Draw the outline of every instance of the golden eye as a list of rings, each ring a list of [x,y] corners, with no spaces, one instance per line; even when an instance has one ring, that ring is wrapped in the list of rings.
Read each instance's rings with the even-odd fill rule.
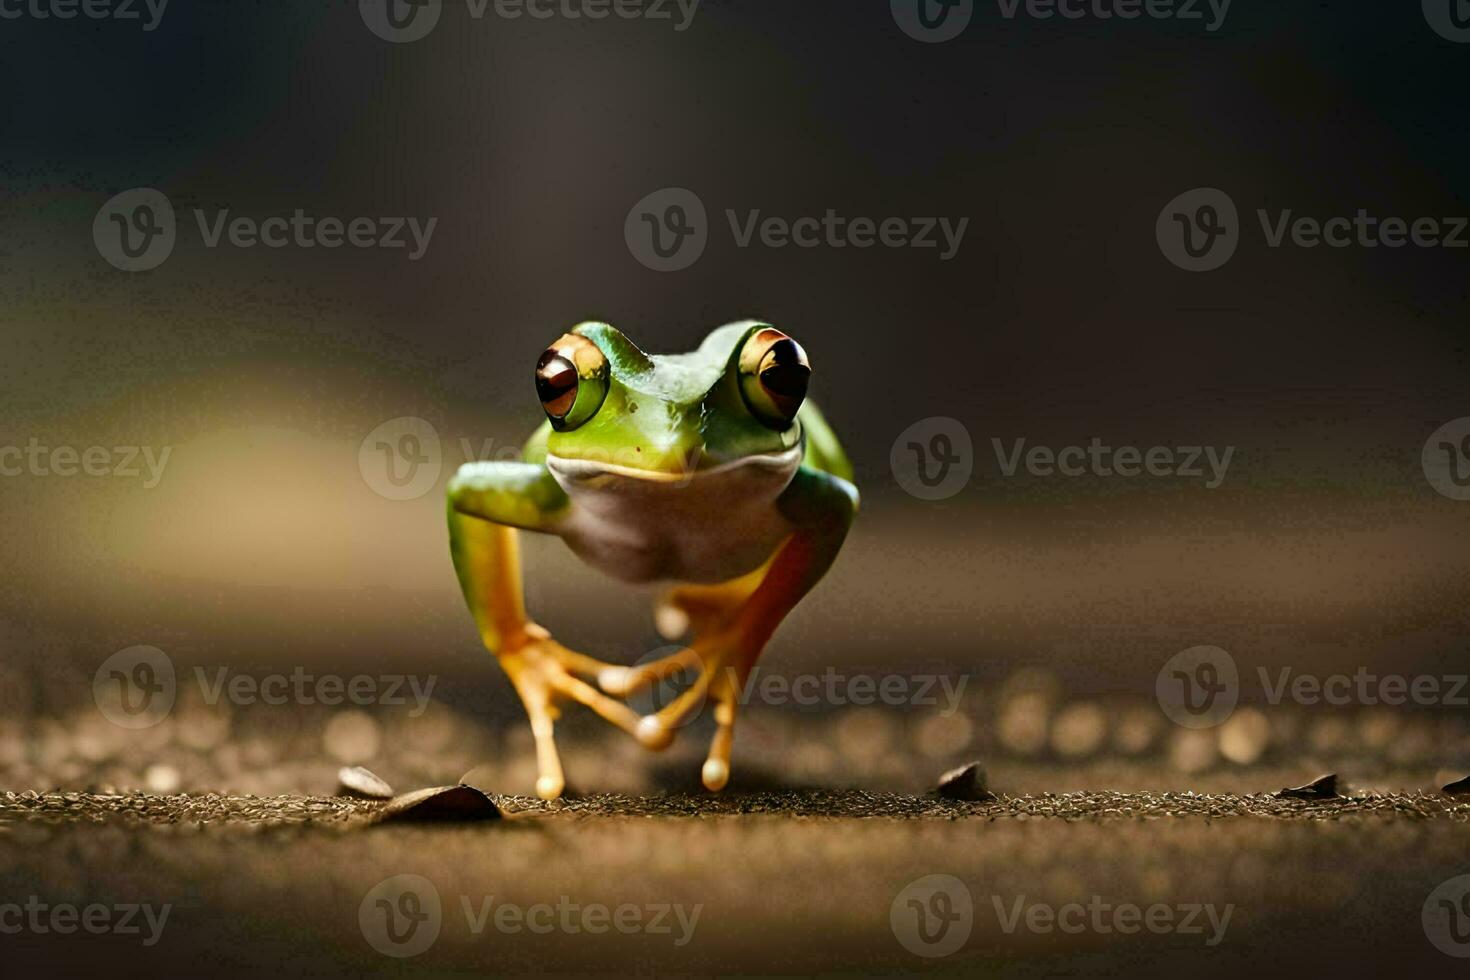
[[[560,338],[539,357],[536,368],[535,380],[538,397],[554,429],[560,431],[575,429],[596,414],[606,396],[608,384],[608,362],[600,349],[588,339],[574,334],[567,334]]]
[[[742,395],[751,412],[767,427],[780,431],[790,427],[807,393],[811,370],[805,351],[795,340],[773,328],[762,328],[751,335],[742,349],[739,358],[739,382]]]

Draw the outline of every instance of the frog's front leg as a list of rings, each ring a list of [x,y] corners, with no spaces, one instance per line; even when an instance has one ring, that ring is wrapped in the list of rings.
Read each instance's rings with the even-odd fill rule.
[[[685,616],[696,633],[685,651],[638,668],[614,668],[599,675],[599,682],[608,693],[625,694],[691,665],[700,669],[692,685],[665,708],[642,719],[636,734],[648,748],[661,749],[672,743],[675,729],[708,698],[717,727],[702,773],[703,784],[713,792],[726,786],[729,776],[733,728],[740,694],[753,666],[778,626],[827,571],[840,550],[858,506],[857,489],[845,479],[803,466],[776,503],[793,530],[766,565],[746,576],[718,586],[692,586],[674,590],[670,602],[660,612],[662,618]]]
[[[472,463],[462,466],[448,485],[448,519],[452,557],[465,598],[476,620],[484,645],[496,655],[524,703],[535,738],[539,771],[536,793],[549,800],[561,795],[565,782],[554,740],[554,722],[558,715],[556,700],[566,696],[593,709],[604,718],[635,735],[640,717],[624,704],[611,699],[574,675],[597,675],[612,666],[559,645],[546,630],[526,617],[523,599],[517,529],[548,531],[568,505],[565,495],[543,466],[525,463]]]

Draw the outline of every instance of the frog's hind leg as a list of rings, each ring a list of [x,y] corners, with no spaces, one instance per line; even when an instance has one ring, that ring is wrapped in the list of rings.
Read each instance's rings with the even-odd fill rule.
[[[771,562],[767,561],[757,569],[730,581],[712,585],[688,584],[669,589],[656,603],[654,612],[655,624],[661,636],[670,641],[676,641],[691,633],[697,634],[708,631],[711,627],[728,620],[758,586]]]
[[[685,586],[671,592],[667,603],[685,616],[694,633],[688,648],[671,657],[622,672],[604,672],[598,676],[605,689],[623,693],[695,664],[699,671],[694,684],[665,708],[640,720],[636,735],[647,748],[662,749],[671,743],[676,729],[707,700],[711,703],[717,728],[702,773],[702,782],[711,792],[724,788],[729,778],[733,729],[741,692],[757,659],[781,622],[829,568],[843,542],[859,503],[855,488],[840,477],[803,467],[777,503],[793,530],[766,565],[741,578],[716,586]]]
[[[769,562],[736,579],[716,584],[686,584],[669,589],[654,604],[655,626],[662,637],[670,641],[678,641],[688,635],[698,636],[715,630],[730,621],[759,585],[769,566]],[[609,694],[624,696],[638,691],[656,682],[689,670],[698,670],[703,664],[693,648],[685,648],[666,657],[633,667],[612,667],[598,673],[598,685]]]

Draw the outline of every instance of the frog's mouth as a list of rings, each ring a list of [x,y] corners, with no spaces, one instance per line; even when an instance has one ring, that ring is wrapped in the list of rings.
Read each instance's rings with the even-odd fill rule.
[[[640,467],[621,460],[576,458],[548,454],[545,459],[546,466],[558,483],[583,485],[608,482],[620,478],[670,486],[684,486],[736,473],[753,474],[764,471],[774,475],[782,473],[792,474],[800,464],[803,453],[802,444],[776,452],[751,455],[712,465],[699,465],[705,461],[702,453],[686,458],[685,465],[673,470]]]

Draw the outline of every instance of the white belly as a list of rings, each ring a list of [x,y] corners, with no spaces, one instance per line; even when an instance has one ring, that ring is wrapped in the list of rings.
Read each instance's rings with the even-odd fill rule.
[[[675,481],[655,479],[623,467],[548,457],[547,467],[571,500],[568,516],[553,529],[586,563],[622,581],[639,582],[666,579],[694,582],[718,582],[736,577],[763,564],[792,529],[774,504],[800,466],[801,447],[782,454],[749,458]]]

